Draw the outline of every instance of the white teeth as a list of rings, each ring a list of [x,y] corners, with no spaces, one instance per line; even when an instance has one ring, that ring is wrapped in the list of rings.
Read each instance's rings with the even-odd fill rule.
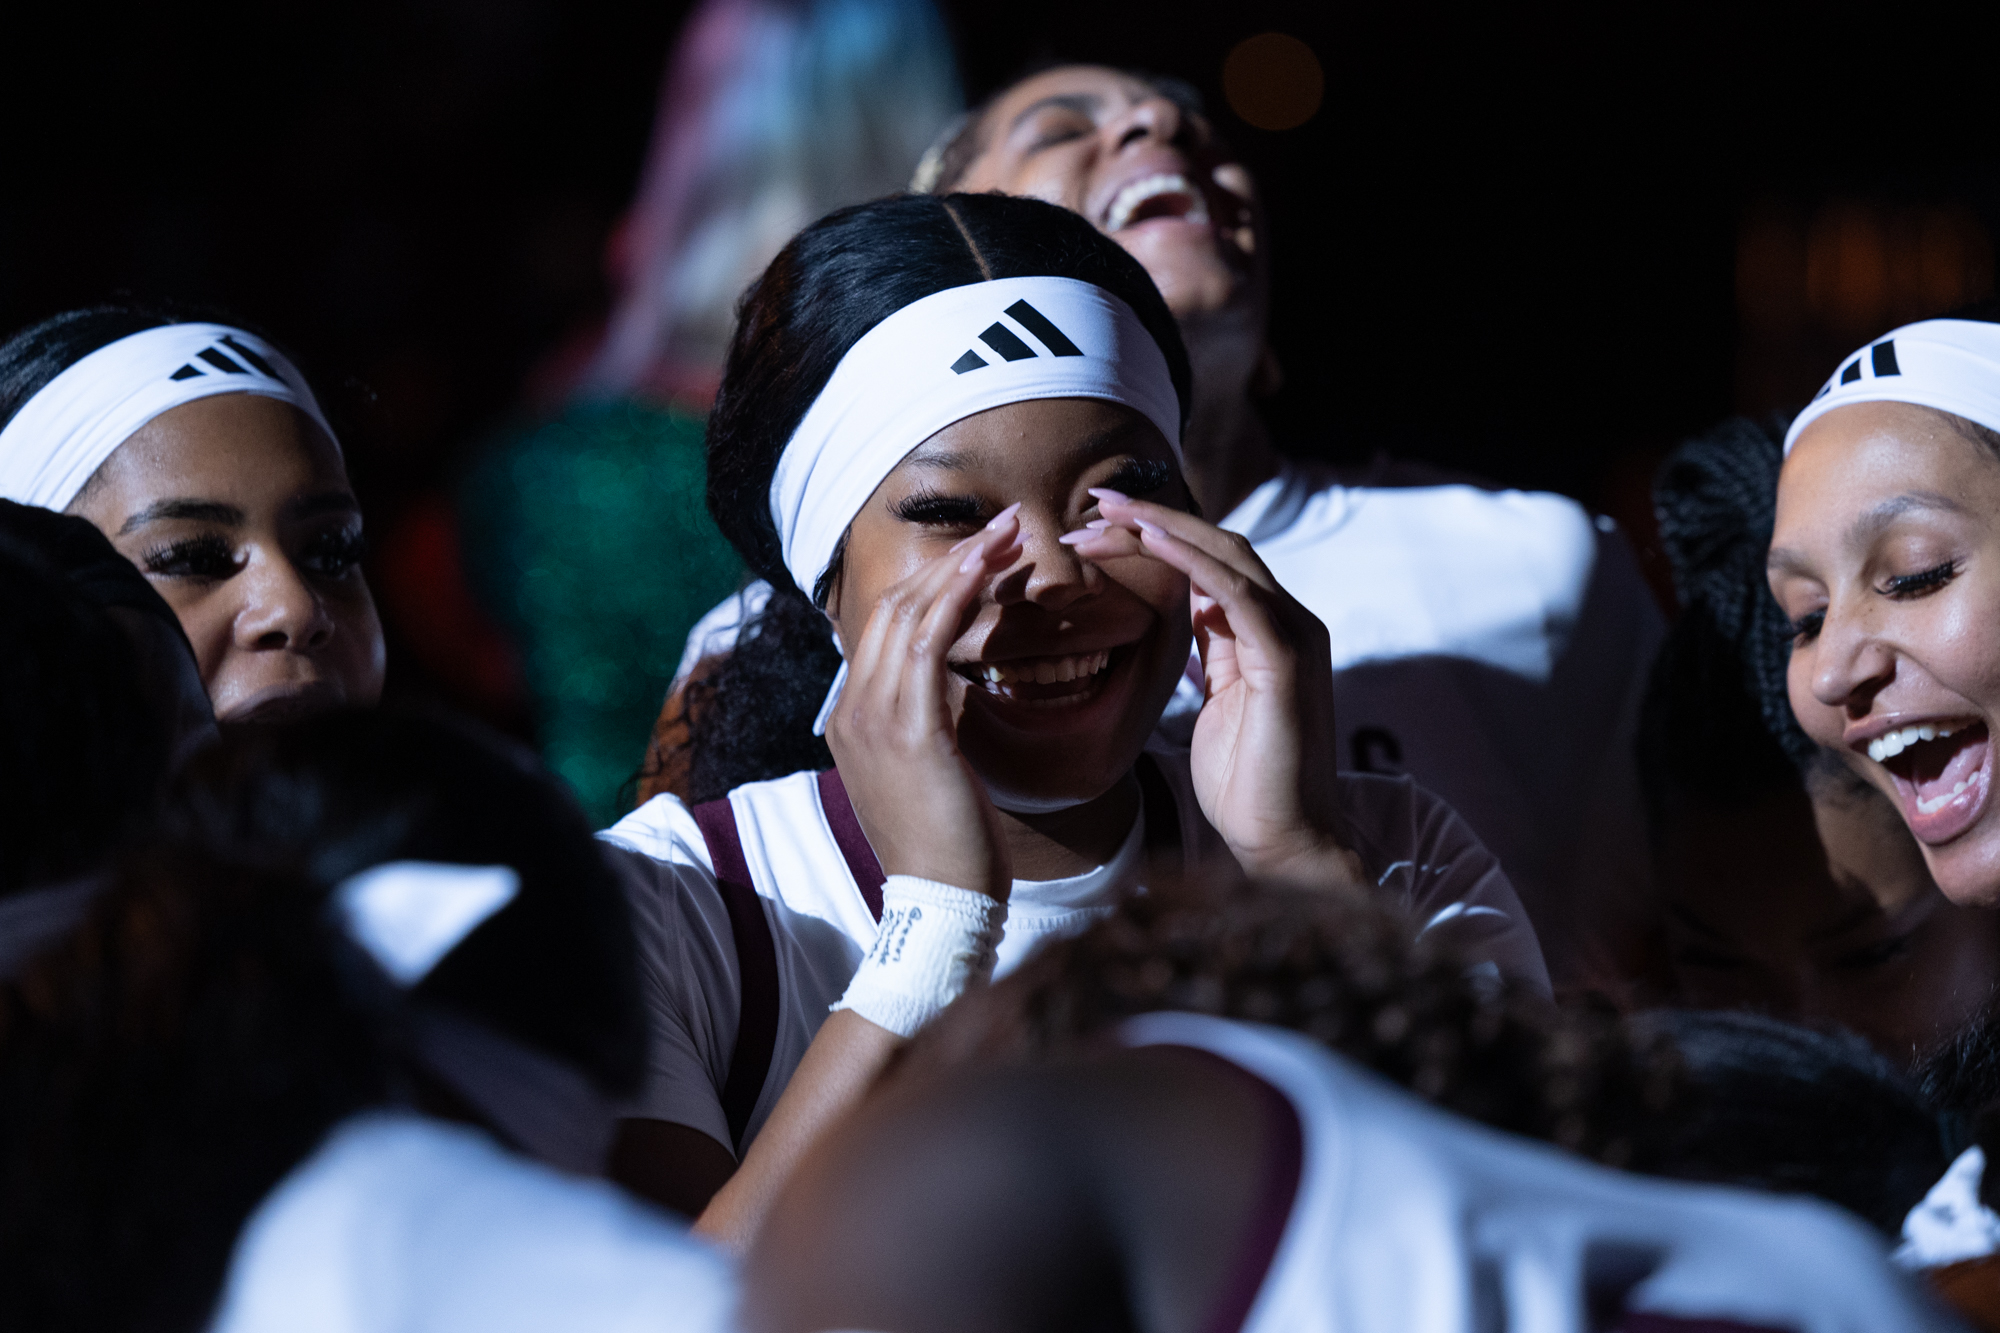
[[[1867,752],[1870,758],[1879,763],[1897,755],[1910,746],[1922,741],[1947,738],[1963,728],[1958,726],[1915,725],[1885,734],[1868,743]]]
[[[1928,814],[1934,812],[1965,792],[1971,784],[1971,780],[1962,780],[1957,783],[1952,791],[1928,800],[1919,799],[1916,804],[1919,813]]]
[[[1123,187],[1115,198],[1106,216],[1105,231],[1115,232],[1128,225],[1137,209],[1150,199],[1166,194],[1183,194],[1192,201],[1188,211],[1181,216],[1186,222],[1205,223],[1209,221],[1205,198],[1185,175],[1178,173],[1162,173],[1136,180]]]
[[[1064,683],[1093,676],[1107,668],[1110,656],[1109,649],[1094,653],[1042,659],[1017,665],[990,664],[978,669],[978,678],[995,685],[1042,684]]]

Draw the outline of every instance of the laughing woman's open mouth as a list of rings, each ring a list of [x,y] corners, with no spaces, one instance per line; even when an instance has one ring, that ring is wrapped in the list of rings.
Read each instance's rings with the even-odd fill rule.
[[[1911,831],[1923,842],[1934,845],[1951,840],[1971,826],[1985,809],[1992,783],[1992,759],[1989,732],[1986,723],[1970,718],[1928,720],[1891,729],[1866,741],[1866,754],[1890,775]]]
[[[1133,644],[1060,655],[1019,656],[1000,660],[977,660],[950,664],[953,670],[970,684],[969,695],[977,695],[1004,713],[1017,709],[1043,713],[1069,712],[1081,709],[1103,697],[1133,656]]]

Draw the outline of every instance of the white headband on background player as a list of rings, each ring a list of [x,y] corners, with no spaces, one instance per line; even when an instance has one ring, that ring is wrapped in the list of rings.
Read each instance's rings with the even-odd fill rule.
[[[1783,446],[1787,457],[1805,428],[1832,410],[1860,402],[1896,402],[1939,409],[1992,430],[2000,431],[2000,324],[1964,319],[1932,319],[1906,325],[1851,355],[1789,427]]]
[[[100,466],[126,439],[163,413],[197,399],[239,391],[291,403],[335,439],[305,380],[285,357],[262,338],[228,325],[195,322],[170,324],[138,332],[99,348],[64,370],[30,398],[0,432],[0,498],[59,511],[66,509]]]
[[[785,565],[798,588],[809,596],[829,566],[847,529],[880,484],[911,451],[939,430],[978,412],[1021,401],[1078,397],[1123,403],[1153,422],[1179,460],[1180,404],[1163,352],[1126,303],[1093,284],[1066,278],[1039,276],[995,280],[946,289],[899,309],[857,341],[842,359],[783,450],[771,482],[770,502]],[[813,729],[821,735],[847,675],[844,661]]]

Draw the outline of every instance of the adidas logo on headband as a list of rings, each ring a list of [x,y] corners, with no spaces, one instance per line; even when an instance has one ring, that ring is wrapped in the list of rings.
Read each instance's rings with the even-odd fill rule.
[[[1083,352],[1050,320],[1023,298],[1008,306],[1003,312],[1048,349],[1049,354],[1058,357],[1083,356]],[[997,320],[979,335],[979,340],[1008,362],[1034,358],[1039,354],[1005,324]],[[964,374],[991,364],[975,350],[969,348],[949,367],[957,374]]]
[[[1815,400],[1832,391],[1836,383],[1843,386],[1857,382],[1863,377],[1863,360],[1870,362],[1871,378],[1898,376],[1902,373],[1896,357],[1894,338],[1873,345],[1864,353],[1858,353],[1839,373],[1836,379],[1830,380],[1815,396]]]
[[[257,372],[272,380],[281,380],[281,376],[254,350],[244,345],[231,335],[225,335],[219,340],[219,344],[206,347],[197,354],[196,359],[207,363],[216,370],[228,374],[250,374],[250,370],[239,364],[220,348],[226,347]],[[171,374],[170,380],[181,381],[203,377],[209,373],[190,361]]]

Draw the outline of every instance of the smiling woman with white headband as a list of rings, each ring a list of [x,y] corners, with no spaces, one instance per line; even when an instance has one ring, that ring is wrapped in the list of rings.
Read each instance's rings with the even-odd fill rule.
[[[381,692],[384,666],[383,634],[360,566],[362,521],[337,441],[303,376],[277,348],[245,328],[204,321],[183,321],[140,307],[113,306],[66,312],[23,331],[0,346],[0,498],[79,515],[95,524],[152,582],[182,621],[219,720],[275,720],[345,704],[373,704]]]
[[[1039,942],[1080,929],[1145,882],[1149,852],[1179,866],[1230,856],[1250,872],[1309,883],[1364,877],[1472,946],[1485,965],[1547,991],[1533,934],[1499,866],[1449,809],[1405,780],[1335,777],[1326,630],[1275,582],[1245,542],[1192,515],[1178,455],[1190,374],[1172,315],[1137,262],[1075,214],[1030,199],[953,195],[891,199],[834,214],[794,238],[746,297],[708,436],[709,508],[751,569],[777,589],[698,709],[696,753],[725,752],[775,714],[785,736],[808,733],[786,708],[816,709],[835,768],[746,784],[695,807],[660,795],[605,834],[627,852],[655,1035],[649,1074],[613,1159],[619,1176],[733,1242],[747,1239],[792,1162],[917,1028],[968,986],[1018,963]],[[1188,752],[1147,747],[1186,664],[1191,634],[1205,657],[1208,696]]]
[[[1788,430],[1768,570],[1774,595],[1793,624],[1788,694],[1800,722],[1815,740],[1838,752],[1894,802],[1919,842],[1940,889],[1956,903],[2000,906],[2000,806],[1993,800],[1993,728],[2000,719],[2000,324],[1992,307],[1901,327],[1850,356]]]

